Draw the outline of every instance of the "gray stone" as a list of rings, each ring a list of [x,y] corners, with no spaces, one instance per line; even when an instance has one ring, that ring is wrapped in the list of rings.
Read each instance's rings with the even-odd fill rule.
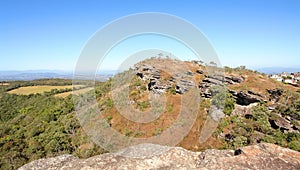
[[[255,93],[251,91],[240,91],[238,92],[231,90],[228,91],[233,95],[235,99],[237,104],[242,105],[249,105],[253,103],[262,102],[267,102],[267,101],[262,95]]]
[[[279,101],[281,96],[283,92],[283,91],[279,89],[267,89],[267,93],[268,92],[270,96],[269,100],[275,103]]]
[[[191,152],[179,147],[169,147],[150,144],[142,144],[125,149],[117,153],[112,153],[104,154],[85,159],[80,159],[70,155],[64,155],[52,158],[42,159],[31,162],[19,168],[19,170],[52,170],[56,169],[67,170],[71,169],[74,170],[95,170],[102,169],[106,170],[127,169],[135,169],[139,170],[150,169],[188,169],[186,170],[195,169],[209,170],[222,169],[232,169],[247,170],[251,169],[282,170],[280,169],[291,170],[300,169],[300,152],[295,151],[272,144],[265,143],[261,143],[256,145],[243,147],[236,150],[220,150],[210,149],[203,152]],[[160,150],[158,151],[164,151],[157,155],[144,156],[146,150],[151,151]],[[142,156],[138,154],[142,152]],[[131,156],[139,156],[136,158]]]
[[[197,72],[196,73],[200,74],[204,74],[204,71],[199,69],[195,71]]]

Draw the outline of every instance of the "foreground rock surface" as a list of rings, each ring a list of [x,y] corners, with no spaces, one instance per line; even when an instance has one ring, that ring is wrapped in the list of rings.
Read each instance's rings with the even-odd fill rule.
[[[37,169],[35,170],[44,169],[90,169],[88,170],[97,169],[201,169],[205,170],[216,169],[263,169],[277,170],[282,169],[288,170],[289,169],[300,169],[300,152],[295,151],[272,144],[262,143],[257,145],[249,146],[241,148],[235,151],[231,150],[218,150],[210,149],[203,152],[191,152],[179,147],[168,147],[150,144],[143,144],[125,149],[117,153],[110,153],[96,156],[86,159],[80,159],[70,155],[64,155],[53,158],[42,159],[34,161],[25,165],[18,169],[22,170]],[[155,151],[156,155],[152,156],[147,156],[147,150]],[[156,154],[160,151],[166,151],[161,154]]]

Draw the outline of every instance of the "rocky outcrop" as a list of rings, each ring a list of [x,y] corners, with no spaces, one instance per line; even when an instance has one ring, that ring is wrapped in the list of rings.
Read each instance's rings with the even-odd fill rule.
[[[211,84],[203,82],[201,82],[198,87],[199,87],[200,91],[201,98],[202,97],[206,98],[210,98],[212,97],[212,93],[210,91]]]
[[[244,80],[244,78],[242,77],[229,76],[225,76],[225,81],[229,83],[229,84],[242,83]]]
[[[244,78],[242,77],[227,76],[221,75],[206,75],[206,78],[201,82],[200,82],[198,86],[200,90],[200,93],[201,97],[210,98],[212,97],[212,94],[210,90],[212,86],[222,86],[228,84],[235,84],[240,83],[244,81]]]
[[[276,129],[280,129],[282,131],[292,131],[292,127],[289,121],[285,119],[280,116],[279,116],[275,119],[269,119],[270,125],[271,123],[272,128]]]
[[[238,91],[238,92],[231,90],[228,91],[233,95],[235,99],[237,104],[247,106],[245,105],[249,105],[253,103],[262,102],[266,102],[265,96],[264,98],[262,95],[255,93],[251,91]]]
[[[297,125],[297,120],[294,119],[288,116],[284,117],[281,114],[272,112],[272,114],[270,118],[269,117],[269,122],[274,129],[279,129],[283,132],[289,132],[300,133],[300,126]]]
[[[190,88],[195,87],[195,84],[193,80],[192,82],[192,77],[194,74],[193,72],[189,71],[184,72],[171,75],[171,77],[165,80],[162,80],[161,73],[161,71],[155,67],[144,64],[137,64],[136,66],[135,64],[135,69],[136,75],[145,81],[149,81],[148,86],[148,90],[158,94],[164,93],[170,88],[173,86],[177,87],[176,88],[176,93],[182,94],[189,90]]]
[[[256,145],[239,148],[236,150],[218,150],[210,149],[203,152],[191,152],[179,147],[169,147],[150,144],[143,144],[127,148],[117,153],[110,153],[96,156],[86,159],[80,159],[70,155],[64,155],[53,158],[42,159],[34,161],[23,166],[18,170],[29,170],[34,169],[38,170],[57,169],[69,169],[76,170],[87,169],[91,170],[96,169],[107,169],[111,170],[116,169],[193,169],[211,170],[220,169],[232,169],[247,170],[251,169],[280,170],[280,169],[291,170],[300,169],[300,152],[295,151],[272,144],[262,143]],[[160,154],[155,154],[151,156],[144,155],[150,150],[153,151],[165,151]]]
[[[283,92],[282,90],[278,89],[267,89],[268,94],[269,92],[270,98],[269,100],[275,103],[279,101],[281,96]]]
[[[208,77],[203,80],[203,81],[199,83],[198,88],[200,89],[200,93],[201,97],[210,98],[213,96],[211,89],[214,86],[222,86],[223,84],[222,76],[206,76]]]
[[[244,80],[244,78],[242,77],[229,76],[219,75],[207,75],[206,77],[210,79],[211,80],[219,81],[220,83],[235,84],[242,83]]]
[[[160,78],[160,70],[157,69],[153,66],[151,66],[143,64],[144,65],[138,66],[135,67],[136,73],[136,75],[143,79],[143,80],[158,79]]]
[[[144,81],[149,80],[148,86],[148,90],[151,91],[155,93],[165,93],[167,89],[168,89],[172,86],[171,85],[165,82],[160,81],[161,75],[161,71],[155,67],[144,64],[143,64],[135,67],[135,69],[136,75]]]
[[[180,94],[182,94],[189,90],[191,88],[195,86],[194,82],[190,80],[180,79],[182,80],[177,81],[176,86],[176,92]]]

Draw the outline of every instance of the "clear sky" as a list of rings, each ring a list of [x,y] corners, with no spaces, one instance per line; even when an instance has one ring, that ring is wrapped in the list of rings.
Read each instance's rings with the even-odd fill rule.
[[[178,16],[192,23],[207,36],[214,47],[222,64],[234,67],[241,65],[245,65],[249,67],[300,67],[300,0],[208,0],[183,1],[167,0],[108,0],[104,1],[48,0],[1,0],[0,5],[0,70],[29,70],[42,69],[65,70],[73,70],[82,49],[90,37],[99,29],[111,21],[130,14],[145,12],[162,12]],[[108,65],[104,69],[109,69],[113,65]]]

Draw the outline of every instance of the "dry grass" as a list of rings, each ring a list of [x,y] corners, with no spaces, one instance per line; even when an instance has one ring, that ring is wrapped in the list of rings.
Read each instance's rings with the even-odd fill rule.
[[[4,82],[0,83],[0,86],[8,86],[10,84],[8,83],[2,83]]]
[[[169,93],[165,93],[167,101],[165,109],[157,119],[151,122],[147,123],[140,123],[131,121],[127,119],[122,115],[119,112],[115,107],[103,111],[103,119],[110,117],[112,118],[110,122],[111,127],[120,133],[124,135],[129,134],[129,136],[137,138],[149,138],[160,134],[161,132],[166,130],[173,125],[178,117],[181,110],[182,100],[181,95],[177,94],[173,95]],[[203,144],[199,144],[199,136],[202,128],[205,122],[207,114],[205,108],[200,106],[197,118],[194,122],[187,122],[189,123],[193,123],[191,130],[185,138],[177,145],[193,150],[201,150],[207,148],[213,147],[215,146],[219,148],[222,146],[222,142],[218,139],[211,137]],[[185,70],[187,68],[191,71],[195,73],[193,78],[196,83],[196,85],[206,77],[204,75],[196,73],[197,68],[205,71],[205,68],[192,63],[187,62],[183,63],[172,63],[175,61],[166,59],[166,60],[159,59],[159,62],[152,63],[152,60],[145,62],[145,64],[150,65],[155,65],[161,72],[161,79],[166,80],[170,78],[172,73],[173,74],[177,73],[181,70]],[[149,91],[141,91],[132,87],[131,91],[135,90],[137,94],[135,98],[139,101],[143,101],[148,99]],[[168,65],[172,67],[164,67],[164,65]],[[174,137],[176,136],[170,136],[170,138]],[[131,84],[134,82],[132,80]]]
[[[269,78],[267,75],[263,75],[246,70],[242,70],[241,72],[240,70],[240,75],[242,75],[245,79],[245,81],[240,84],[230,85],[228,86],[230,89],[238,91],[243,90],[250,90],[265,96],[268,96],[267,89],[273,89],[277,88],[282,89],[287,89],[295,92],[295,91],[299,90],[299,87],[295,87],[288,84],[283,84],[285,83],[278,82],[273,79]],[[237,76],[237,74],[233,75],[236,76]]]
[[[10,91],[7,93],[13,94],[24,95],[35,94],[39,93],[41,94],[45,92],[49,92],[53,89],[72,89],[73,86],[72,85],[69,85],[65,86],[33,86],[21,87]],[[83,87],[85,85],[76,85],[74,86],[75,88],[79,87]]]
[[[167,101],[165,109],[157,119],[148,123],[140,123],[131,121],[127,119],[114,107],[108,109],[104,109],[101,116],[102,119],[111,118],[110,123],[110,127],[122,134],[136,138],[149,138],[160,134],[161,132],[166,130],[174,124],[179,115],[181,108],[182,101],[183,101],[180,94],[173,95],[170,93],[165,93]],[[277,88],[288,89],[294,91],[300,88],[298,88],[278,82],[270,78],[266,75],[256,73],[246,70],[233,70],[229,72],[226,72],[225,75],[237,76],[238,77],[243,76],[246,80],[239,84],[229,85],[228,88],[236,91],[245,90],[249,90],[267,97],[269,95],[266,89],[273,89]],[[188,123],[193,123],[193,125],[189,132],[178,145],[190,150],[199,151],[209,148],[223,148],[225,145],[222,140],[215,135],[210,136],[204,143],[199,144],[199,138],[207,118],[207,109],[210,107],[209,100],[201,101],[196,121]],[[200,66],[196,64],[188,62],[180,63],[182,62],[165,59],[159,59],[154,61],[149,60],[142,62],[145,64],[154,66],[161,71],[161,79],[166,81],[174,74],[187,68],[194,73],[193,78],[197,86],[205,77],[206,71],[204,66]],[[146,101],[149,95],[149,91],[139,89],[143,85],[147,85],[148,82],[143,82],[137,87],[135,86],[131,87],[130,92],[134,92],[129,95],[131,102],[133,97],[136,97],[136,101]],[[198,69],[203,70],[204,74],[195,73]],[[233,127],[230,124],[224,131],[226,132]],[[99,101],[109,98],[109,96],[99,98]],[[131,80],[131,84],[134,84],[135,80]],[[149,109],[144,110],[149,112]],[[175,138],[175,136],[169,136],[171,137]]]
[[[56,96],[54,97],[60,97],[64,98],[68,96],[73,94],[74,95],[79,95],[87,92],[93,89],[94,88],[88,87],[90,88],[85,88],[78,90],[66,92],[54,95]]]
[[[164,111],[157,120],[154,121],[149,123],[145,123],[139,124],[141,123],[131,121],[122,116],[114,106],[112,109],[107,110],[103,115],[104,118],[110,116],[112,116],[111,125],[112,123],[112,128],[124,134],[124,130],[131,131],[133,132],[132,135],[142,132],[143,132],[143,135],[136,137],[149,137],[153,136],[153,133],[158,129],[166,129],[166,128],[171,126],[172,124],[176,119],[180,110],[180,104],[181,100],[180,95],[169,95],[171,96],[167,96],[167,106],[173,105],[172,110],[167,111],[167,110]]]

